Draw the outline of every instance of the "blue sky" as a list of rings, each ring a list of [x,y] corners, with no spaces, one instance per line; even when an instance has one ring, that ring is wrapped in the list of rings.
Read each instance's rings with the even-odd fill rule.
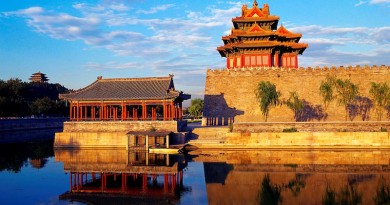
[[[190,0],[178,1],[120,0],[116,1],[28,0],[19,1],[11,0],[0,0],[0,79],[19,78],[27,82],[31,74],[38,71],[45,73],[52,83],[59,83],[69,88],[78,89],[87,86],[99,76],[105,78],[163,76],[174,74],[176,87],[196,97],[202,96],[204,91],[205,73],[208,68],[224,68],[226,61],[216,52],[216,47],[222,45],[221,36],[227,35],[232,26],[231,19],[241,14],[241,5],[248,4],[251,8],[253,1]],[[280,16],[279,26],[282,24],[291,31],[302,33],[301,42],[308,43],[309,47],[300,58],[300,66],[307,67],[342,65],[390,65],[390,0],[298,0],[294,1],[282,0],[272,0],[264,1],[258,0],[259,5],[269,3],[271,14]]]

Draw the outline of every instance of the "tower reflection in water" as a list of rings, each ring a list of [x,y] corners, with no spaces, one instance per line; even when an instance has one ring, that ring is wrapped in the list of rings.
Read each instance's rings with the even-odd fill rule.
[[[65,200],[78,201],[83,203],[94,204],[121,203],[119,201],[134,202],[139,201],[153,203],[169,202],[174,203],[179,201],[181,195],[192,189],[183,185],[183,169],[188,165],[184,155],[155,154],[146,152],[130,152],[126,150],[120,150],[116,149],[112,150],[106,149],[102,150],[83,149],[79,150],[55,150],[55,160],[64,163],[64,171],[69,174],[69,182],[70,186],[69,191],[59,196],[61,200]]]

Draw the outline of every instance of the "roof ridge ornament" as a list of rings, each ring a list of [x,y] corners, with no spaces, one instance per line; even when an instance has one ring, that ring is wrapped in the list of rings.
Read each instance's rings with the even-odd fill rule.
[[[258,4],[256,0],[254,0],[253,5],[254,8],[256,6],[257,8]]]

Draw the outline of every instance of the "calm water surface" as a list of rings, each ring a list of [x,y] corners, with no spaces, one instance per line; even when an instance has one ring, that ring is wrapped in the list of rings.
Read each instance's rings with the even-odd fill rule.
[[[129,152],[125,150],[97,150],[91,149],[69,150],[52,150],[52,140],[19,144],[0,145],[0,204],[386,204],[390,203],[390,151],[371,150],[367,151],[352,150],[346,151],[327,151],[305,150],[301,151],[271,150],[247,151],[227,151],[197,150],[187,155],[172,155],[137,152]]]

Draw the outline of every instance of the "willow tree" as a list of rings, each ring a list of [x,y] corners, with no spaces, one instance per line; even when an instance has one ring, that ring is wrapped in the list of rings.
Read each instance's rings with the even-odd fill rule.
[[[276,106],[279,102],[280,92],[276,91],[276,86],[268,81],[267,82],[263,81],[261,81],[255,90],[256,99],[258,100],[261,111],[264,117],[266,122],[268,117],[269,111],[270,108]]]
[[[289,98],[286,102],[286,104],[294,113],[294,117],[295,121],[297,121],[299,120],[301,115],[304,108],[304,103],[302,99],[299,99],[298,94],[295,92],[290,92],[290,94]]]
[[[369,92],[373,99],[375,103],[375,106],[376,112],[380,121],[381,121],[383,113],[383,109],[384,111],[385,107],[390,106],[390,89],[387,83],[378,83],[372,82],[371,85]]]
[[[320,89],[319,87],[320,93],[320,94],[322,98],[324,105],[326,111],[331,101],[333,101],[335,98],[334,91],[334,87],[335,81],[336,81],[334,77],[327,76],[326,80],[321,82]]]
[[[358,96],[359,92],[359,90],[358,86],[354,84],[348,79],[344,80],[338,79],[335,81],[335,85],[337,96],[337,97],[339,104],[343,105],[345,109],[346,114],[345,116],[345,120],[349,119],[348,118],[348,106],[352,103],[356,96]]]

